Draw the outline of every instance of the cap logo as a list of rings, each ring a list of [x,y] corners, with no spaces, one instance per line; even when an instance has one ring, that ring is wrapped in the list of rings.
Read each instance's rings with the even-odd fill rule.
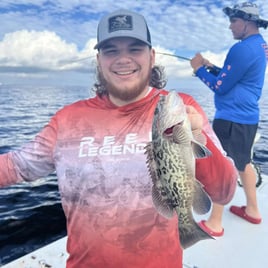
[[[128,15],[116,15],[118,16],[111,17],[108,22],[109,31],[110,33],[113,32],[121,30],[132,30],[133,28],[132,17]]]

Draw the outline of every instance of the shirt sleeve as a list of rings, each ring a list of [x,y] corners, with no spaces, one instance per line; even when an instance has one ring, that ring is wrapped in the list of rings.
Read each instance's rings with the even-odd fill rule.
[[[53,118],[50,123],[44,127],[42,131],[31,141],[23,146],[19,149],[5,154],[0,155],[0,186],[7,186],[16,183],[24,181],[32,181],[39,178],[46,176],[50,174],[55,170],[53,158],[54,158],[54,149],[56,137],[55,125],[55,121]]]
[[[247,46],[244,46],[238,43],[232,47],[228,53],[224,63],[223,67],[217,76],[214,75],[208,72],[205,67],[201,67],[197,70],[196,75],[203,83],[211,89],[214,93],[219,95],[223,95],[230,91],[244,75],[252,61],[251,56],[252,53],[249,53]]]

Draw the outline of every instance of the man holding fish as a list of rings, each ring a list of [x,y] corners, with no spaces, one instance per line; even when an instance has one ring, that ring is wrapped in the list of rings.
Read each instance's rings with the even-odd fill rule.
[[[209,124],[206,116],[201,108],[191,96],[163,90],[166,83],[162,68],[155,65],[155,51],[152,47],[150,33],[144,17],[137,13],[126,10],[118,10],[103,17],[99,23],[97,41],[97,81],[94,85],[96,96],[86,100],[82,100],[65,107],[56,113],[49,122],[32,141],[15,151],[0,155],[0,186],[26,181],[32,181],[56,171],[64,210],[67,220],[68,241],[67,248],[69,255],[66,268],[87,267],[155,267],[182,268],[183,250],[201,240],[213,237],[198,226],[192,215],[192,208],[198,213],[205,213],[210,209],[211,201],[224,205],[230,201],[234,194],[237,178],[237,172],[232,163],[218,146],[218,141]]]

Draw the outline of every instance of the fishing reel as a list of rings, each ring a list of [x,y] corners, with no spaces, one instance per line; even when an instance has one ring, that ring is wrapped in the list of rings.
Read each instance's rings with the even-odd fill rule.
[[[218,76],[219,72],[220,74],[221,68],[218,67],[213,65],[214,66],[205,66],[205,68],[207,71],[215,76]]]
[[[208,72],[214,75],[214,76],[218,76],[219,72],[220,74],[221,68],[218,67],[213,65],[214,66],[204,66],[207,71]],[[194,71],[193,76],[196,76],[195,72]]]

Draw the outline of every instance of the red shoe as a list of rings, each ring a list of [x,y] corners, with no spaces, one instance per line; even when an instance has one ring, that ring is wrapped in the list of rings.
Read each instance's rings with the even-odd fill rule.
[[[224,235],[224,229],[221,230],[223,231],[217,232],[216,232],[212,230],[208,227],[205,224],[205,220],[202,220],[202,221],[198,223],[199,227],[204,231],[206,232],[211,236],[216,237],[220,237]]]
[[[261,218],[255,218],[248,215],[245,211],[246,206],[240,206],[242,207],[236,206],[231,206],[230,208],[230,212],[231,212],[236,215],[242,218],[251,223],[256,224],[260,224],[262,220]]]

